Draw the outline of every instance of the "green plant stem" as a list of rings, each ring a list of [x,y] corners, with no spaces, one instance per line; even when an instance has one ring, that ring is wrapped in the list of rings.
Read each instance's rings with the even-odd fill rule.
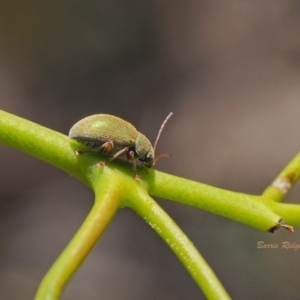
[[[122,193],[120,188],[119,181],[114,177],[103,175],[96,191],[96,197],[94,205],[86,219],[76,234],[45,276],[36,294],[35,300],[55,300],[59,299],[61,292],[67,283],[79,267],[91,250],[110,222],[119,207]]]
[[[262,201],[261,196],[257,196],[234,192],[214,187],[182,178],[158,172],[154,173],[149,180],[149,194],[162,198],[169,199],[184,204],[199,208],[234,220],[251,226],[260,230],[267,231],[278,223],[281,217],[275,213]]]
[[[168,245],[182,263],[201,289],[208,299],[231,299],[218,279],[213,271],[199,253],[198,251],[192,243],[176,224],[144,190],[145,189],[137,188],[134,197],[127,199],[126,204],[140,215],[161,237]]]
[[[131,165],[125,162],[119,161],[110,162],[108,166],[100,168],[98,162],[105,159],[102,155],[94,154],[77,156],[74,151],[78,145],[66,136],[49,129],[10,114],[0,111],[0,142],[34,156],[71,174],[85,183],[95,192],[96,198],[95,204],[87,218],[73,239],[45,277],[36,296],[37,300],[52,300],[57,299],[65,285],[83,261],[113,217],[117,209],[122,206],[129,206],[140,214],[166,242],[178,257],[209,299],[227,299],[228,295],[212,271],[188,239],[171,219],[155,202],[148,194],[160,197],[209,211],[248,225],[260,230],[266,231],[278,225],[281,217],[295,225],[299,225],[300,206],[277,203],[283,198],[286,188],[292,186],[300,176],[300,154],[278,175],[279,181],[268,188],[261,197],[228,191],[182,178],[159,172],[155,170],[149,170],[148,175],[144,174],[141,181],[133,180]]]
[[[143,182],[147,182],[150,187],[149,194],[168,199],[199,208],[224,216],[261,230],[266,231],[276,225],[281,217],[271,210],[261,197],[228,191],[182,178],[163,173],[153,170],[149,170],[149,175],[143,175]],[[0,142],[25,152],[54,165],[62,169],[83,181],[93,190],[95,182],[94,178],[101,170],[97,164],[99,157],[104,158],[98,155],[86,155],[76,156],[74,149],[76,143],[72,141],[67,137],[61,134],[5,112],[0,111]],[[108,168],[114,169],[118,166],[121,171],[128,174],[132,174],[131,165],[121,161],[116,161],[109,164]],[[298,163],[298,158],[291,164],[293,165]]]
[[[14,148],[24,152],[62,169],[76,177],[92,188],[93,183],[90,174],[90,167],[92,162],[96,160],[94,156],[88,156],[81,160],[80,165],[78,162],[78,157],[75,152],[70,146],[70,140],[67,136],[24,119],[0,110],[0,143]]]
[[[273,183],[266,188],[262,195],[264,199],[271,199],[274,201],[278,202],[282,201],[288,192],[297,181],[299,179],[300,175],[300,151],[290,162],[279,174],[274,180]]]
[[[269,205],[272,210],[276,213],[280,214],[283,219],[286,223],[291,224],[295,226],[300,226],[300,206],[297,204],[284,203],[280,203],[270,200],[269,201]]]

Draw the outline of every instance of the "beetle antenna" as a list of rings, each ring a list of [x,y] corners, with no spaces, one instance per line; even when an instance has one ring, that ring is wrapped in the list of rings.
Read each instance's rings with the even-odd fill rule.
[[[161,126],[159,131],[153,148],[154,150],[154,155],[156,151],[156,147],[161,134],[166,124],[171,117],[172,117],[173,113],[174,112],[170,112],[166,118],[165,119]],[[163,157],[170,157],[170,154],[168,153],[164,153],[166,154],[161,154],[155,157],[154,161],[152,162],[151,167],[153,167],[157,161],[159,159]]]
[[[163,129],[170,118],[172,117],[173,113],[174,112],[170,112],[166,118],[165,119],[161,126],[156,139],[154,146],[154,154],[156,151],[156,147],[161,134],[163,130]],[[161,158],[161,155],[155,159],[155,163],[160,156]]]
[[[172,155],[168,153],[163,153],[165,154],[161,154],[156,157],[155,158],[152,164],[152,168],[160,158],[166,157],[170,157]]]

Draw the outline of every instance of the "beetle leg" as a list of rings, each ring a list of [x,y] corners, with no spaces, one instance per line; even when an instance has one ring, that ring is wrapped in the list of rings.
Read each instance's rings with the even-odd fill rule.
[[[108,141],[106,142],[100,146],[97,147],[92,150],[95,151],[100,151],[104,154],[108,154],[113,150],[114,146],[113,142],[112,141]]]
[[[88,150],[86,151],[77,149],[76,152],[77,155],[80,155],[84,153],[91,153],[100,151],[104,154],[108,154],[113,150],[114,146],[113,142],[112,141],[108,141],[100,145],[95,147],[90,150]]]
[[[135,155],[134,151],[129,151],[127,154],[127,159],[132,161],[132,169],[136,180],[141,180],[141,176],[137,175],[137,171],[136,164]]]
[[[144,163],[141,164],[141,169],[144,170],[145,170],[145,171],[148,176],[148,168],[146,164]]]
[[[99,165],[102,167],[104,167],[106,163],[110,162],[119,157],[128,153],[128,147],[126,147],[122,149],[116,153],[112,156],[108,158],[105,162],[99,162]]]

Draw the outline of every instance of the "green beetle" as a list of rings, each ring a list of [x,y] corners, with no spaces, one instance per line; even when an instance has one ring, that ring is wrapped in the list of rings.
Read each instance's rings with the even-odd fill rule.
[[[160,129],[153,148],[149,140],[142,133],[138,132],[134,126],[128,122],[115,116],[106,114],[100,114],[89,116],[79,121],[70,129],[69,136],[70,138],[75,140],[90,148],[90,150],[86,151],[78,150],[75,152],[79,155],[83,153],[99,152],[111,156],[104,162],[98,163],[103,167],[106,163],[126,154],[128,160],[132,161],[134,175],[136,179],[140,179],[141,177],[137,175],[135,158],[142,162],[142,166],[145,166],[149,168],[153,167],[157,160],[162,157],[168,157],[170,154],[163,154],[155,157],[156,146],[164,126],[173,114],[169,112]]]

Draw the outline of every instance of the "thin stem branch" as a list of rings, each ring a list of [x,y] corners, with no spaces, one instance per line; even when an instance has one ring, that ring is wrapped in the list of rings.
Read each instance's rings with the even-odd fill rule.
[[[168,245],[182,263],[201,289],[208,299],[231,299],[213,271],[192,243],[176,224],[160,207],[143,189],[138,189],[135,197],[127,200],[126,204],[140,215],[161,237]]]
[[[264,199],[271,199],[274,201],[278,202],[282,201],[288,192],[297,181],[299,179],[300,175],[300,151],[290,162],[279,174],[274,180],[265,190],[262,195]]]
[[[149,193],[154,196],[175,201],[187,205],[199,208],[234,220],[251,226],[260,230],[267,231],[278,224],[281,217],[275,213],[262,201],[262,197],[230,191],[214,187],[186,179],[162,173],[156,171],[155,173],[150,173],[149,184]]]
[[[118,184],[108,176],[101,176],[101,184],[96,192],[96,200],[94,205],[86,219],[76,234],[65,249],[45,276],[36,294],[35,300],[55,300],[59,299],[62,290],[87,256],[112,219],[120,204],[121,198],[121,191],[118,187]]]
[[[295,226],[300,226],[300,205],[298,204],[284,203],[278,202],[280,203],[270,200],[269,201],[269,205],[272,210],[276,213],[280,214],[280,215],[286,223],[291,224]]]

